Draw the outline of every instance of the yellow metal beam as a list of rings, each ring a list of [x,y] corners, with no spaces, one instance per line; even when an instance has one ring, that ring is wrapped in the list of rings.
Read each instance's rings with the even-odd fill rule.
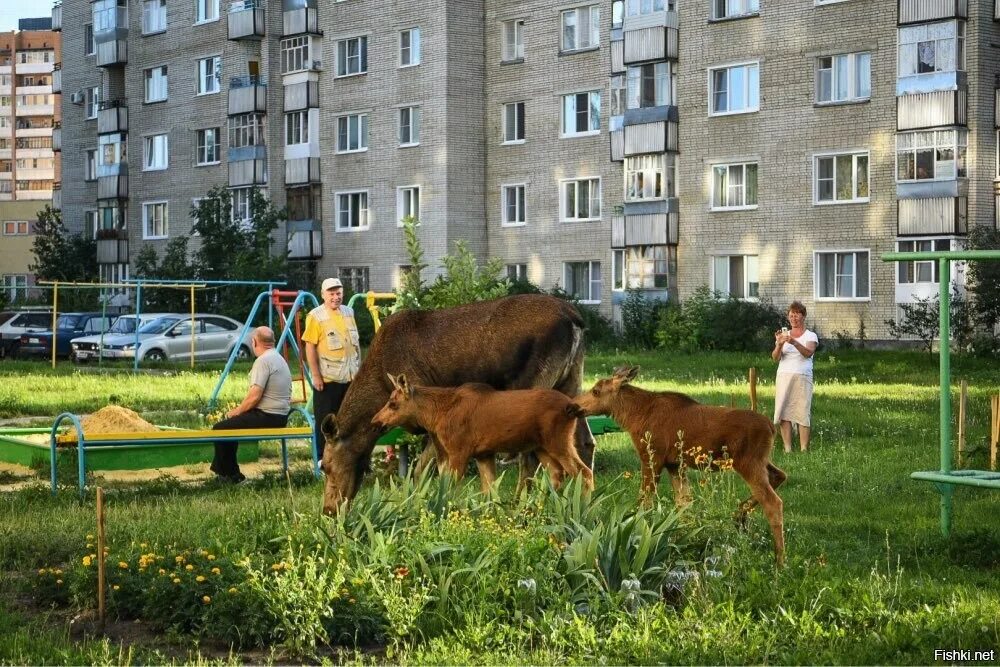
[[[106,441],[124,442],[133,441],[153,441],[158,439],[173,440],[189,440],[194,441],[215,440],[252,435],[259,436],[263,439],[277,439],[283,437],[300,437],[305,438],[312,437],[313,431],[310,427],[287,427],[285,428],[253,429],[223,429],[175,430],[151,432],[96,434],[89,435],[87,439]],[[61,444],[73,444],[77,443],[77,437],[71,433],[65,433],[57,436],[57,442]]]

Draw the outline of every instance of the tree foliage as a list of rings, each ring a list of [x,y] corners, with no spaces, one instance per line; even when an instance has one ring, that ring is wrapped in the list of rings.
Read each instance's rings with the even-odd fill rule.
[[[966,284],[971,299],[975,304],[975,324],[992,333],[1000,322],[1000,259],[991,261],[968,261]],[[969,233],[966,246],[971,250],[1000,250],[1000,232],[993,225],[974,227]]]
[[[37,281],[94,282],[98,280],[96,242],[82,233],[71,234],[63,224],[60,212],[47,205],[44,209],[38,212],[32,251],[33,259],[28,268],[35,276]],[[60,294],[60,311],[97,308],[99,294],[93,290],[68,290]]]

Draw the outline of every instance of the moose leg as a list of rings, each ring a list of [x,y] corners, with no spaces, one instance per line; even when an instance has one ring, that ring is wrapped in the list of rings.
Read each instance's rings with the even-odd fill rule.
[[[519,479],[516,491],[516,495],[520,495],[523,489],[527,488],[531,484],[539,466],[539,459],[534,451],[525,451],[520,454],[518,458],[519,464]]]
[[[496,460],[493,454],[476,458],[476,462],[479,473],[482,493],[488,495],[496,479]]]
[[[563,469],[558,460],[550,454],[541,450],[536,450],[535,454],[548,471],[554,488],[558,489],[561,485],[563,474]]]
[[[784,562],[783,509],[783,502],[769,482],[770,471],[765,465],[748,469],[737,468],[737,472],[744,478],[751,490],[753,497],[762,507],[773,534],[776,562],[777,566],[781,567]]]
[[[781,486],[787,479],[787,474],[769,461],[766,466],[770,486],[775,490]],[[753,497],[741,502],[735,518],[742,527],[745,527],[748,514],[760,503]]]
[[[414,469],[414,476],[419,478],[427,467],[437,458],[437,446],[434,440],[434,436],[429,436],[429,441],[420,454],[416,462]]]
[[[365,465],[365,456],[349,450],[345,447],[335,445],[328,448],[324,453],[325,470],[327,471],[323,508],[324,514],[333,514],[344,504],[350,501],[355,495],[360,484],[360,477]]]

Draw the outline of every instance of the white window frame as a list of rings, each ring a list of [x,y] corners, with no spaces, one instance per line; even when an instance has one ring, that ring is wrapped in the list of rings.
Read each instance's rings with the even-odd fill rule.
[[[165,170],[169,168],[169,135],[166,133],[158,134],[143,136],[143,171],[154,171]],[[156,147],[158,143],[162,143],[162,161],[151,162],[151,161],[157,154]],[[156,141],[162,137],[162,142]]]
[[[96,86],[85,89],[85,120],[91,120],[97,119],[101,100],[101,86]]]
[[[677,67],[668,61],[653,63],[643,63],[627,66],[624,76],[624,109],[630,109],[651,108],[659,106],[676,105]],[[650,105],[643,105],[645,85],[647,81],[652,81],[654,103]],[[644,68],[653,68],[653,77],[644,77],[643,72]],[[655,94],[659,91],[660,95]]]
[[[344,285],[348,287],[356,294],[364,294],[370,291],[370,266],[363,266],[353,265],[351,266],[342,266],[338,267],[337,275]],[[362,284],[357,284],[360,277]]]
[[[560,48],[562,53],[568,53],[598,49],[600,45],[600,4],[590,4],[560,11]],[[574,16],[574,44],[567,45],[567,18],[570,14]],[[587,22],[586,41],[581,40],[582,33],[580,29],[585,17]]]
[[[166,0],[143,0],[142,5],[141,28],[142,35],[150,35],[162,33],[167,30],[167,13]],[[155,15],[162,16],[162,26],[160,21],[157,21],[155,25],[149,19],[154,16],[154,12],[148,11],[153,2],[160,6],[156,7]]]
[[[502,138],[501,145],[511,145],[524,144],[526,140],[526,129],[525,118],[526,102],[521,101],[502,104],[501,111],[502,116],[501,120]],[[508,120],[509,120],[508,111],[509,107],[514,109],[514,124],[513,128],[509,127]],[[518,125],[524,134],[519,138],[517,138]],[[509,138],[512,128],[514,138]]]
[[[96,240],[99,227],[99,217],[97,209],[89,209],[84,211],[84,229],[83,231],[85,238]]]
[[[22,295],[27,299],[28,281],[28,274],[2,274],[2,291],[7,292],[9,302],[13,303],[18,301],[18,291],[20,290]]]
[[[336,61],[336,71],[335,78],[343,78],[367,74],[368,70],[368,35],[358,35],[351,37],[345,37],[337,40],[335,45]],[[356,56],[349,55],[350,42],[358,42],[358,51]],[[358,64],[356,71],[351,69],[349,64],[356,59]]]
[[[233,222],[239,223],[245,226],[249,224],[252,218],[251,203],[253,186],[231,188],[231,212],[230,217]],[[241,215],[244,211],[246,215]]]
[[[904,261],[896,262],[897,266],[895,273],[895,285],[900,286],[933,285],[940,285],[939,262],[932,260],[921,260],[919,261]],[[954,247],[955,236],[942,237],[936,236],[934,237],[913,237],[897,238],[895,242],[895,252],[925,252],[936,251],[933,247],[942,242],[948,244],[946,250],[951,251]],[[901,243],[930,243],[931,250],[900,250]],[[908,269],[908,267],[912,267],[914,280],[905,282],[900,279],[900,272]],[[930,271],[931,280],[918,280],[918,273],[923,266]],[[951,274],[954,280],[954,269]]]
[[[89,22],[84,24],[84,56],[91,56],[96,55],[96,44],[94,38],[93,23]]]
[[[98,177],[98,149],[88,149],[84,151],[84,172],[85,170],[84,179],[85,182],[96,181]]]
[[[508,20],[501,23],[501,62],[517,62],[524,60],[524,38],[525,20],[521,18]]]
[[[142,206],[143,230],[143,240],[160,240],[169,238],[169,205],[167,200],[157,200],[153,201],[143,202]],[[161,222],[162,229],[160,234],[152,233],[156,231],[150,228],[150,224],[155,222],[150,216],[155,207],[160,207],[161,205],[163,214]]]
[[[288,146],[308,144],[310,140],[309,113],[308,109],[288,112],[284,113],[284,145]]]
[[[368,152],[368,141],[370,117],[368,113],[364,113],[347,114],[336,117],[337,123],[336,154],[342,154]],[[350,148],[351,144],[351,119],[356,117],[356,137],[358,144],[358,148]],[[340,137],[341,122],[346,123],[346,135],[347,143],[345,148],[341,149]]]
[[[204,95],[217,94],[221,92],[222,67],[222,59],[220,55],[214,55],[197,60],[197,69],[196,95]],[[214,89],[210,86],[214,81]]]
[[[400,30],[398,42],[399,48],[399,68],[407,68],[417,66],[421,64],[421,31],[419,26],[415,26],[407,29]],[[404,61],[404,51],[403,38],[404,34],[409,34],[409,46],[405,48],[409,51],[409,61]]]
[[[852,150],[815,154],[813,158],[813,204],[819,206],[865,203],[870,202],[871,188],[871,165],[870,152],[866,150]],[[837,199],[838,188],[836,163],[838,157],[850,156],[852,160],[851,174],[852,178],[852,199]],[[833,199],[827,200],[820,200],[820,160],[833,159]],[[858,196],[858,183],[857,179],[858,161],[862,156],[865,160],[866,180],[869,193],[865,196]]]
[[[561,138],[570,138],[600,135],[601,113],[601,90],[590,90],[571,93],[562,95],[560,110],[561,119],[560,123],[561,133]],[[581,95],[587,95],[587,131],[568,130],[570,118],[568,116],[570,112],[569,103],[572,99],[573,107],[572,112],[574,121],[579,113],[576,106]],[[593,129],[595,121],[591,113],[592,101],[595,96],[597,100],[597,116],[596,121],[597,129]]]
[[[968,139],[969,133],[966,128],[955,128],[922,130],[899,132],[896,135],[895,168],[895,178],[897,183],[916,183],[940,181],[951,181],[960,178],[968,178],[969,171],[968,158]],[[917,153],[928,150],[933,152],[934,178],[917,178]],[[914,178],[901,179],[899,172],[899,159],[901,153],[913,153]],[[931,142],[926,145],[900,149],[900,144],[904,137],[914,139],[909,142],[915,144],[917,136],[931,134]],[[939,176],[940,169],[939,164],[953,162],[952,175]],[[951,149],[954,156],[952,160],[938,160],[938,152],[943,149]],[[954,141],[950,142],[944,141],[939,142],[940,136],[949,133],[954,133]],[[965,174],[959,174],[959,163],[964,163]]]
[[[820,105],[828,105],[847,104],[868,101],[871,97],[871,52],[867,51],[834,54],[823,56],[818,56],[815,61],[815,104]],[[842,98],[837,98],[837,92],[841,78],[837,66],[837,62],[841,57],[847,60],[847,95]],[[867,94],[862,95],[859,89],[858,64],[861,57],[866,57],[868,65],[867,75],[868,89]],[[829,70],[830,90],[830,99],[826,100],[821,99],[821,81],[822,73]],[[822,62],[825,58],[831,60],[829,69],[822,67]]]
[[[965,19],[952,19],[929,24],[906,26],[900,26],[897,31],[897,78],[903,78],[925,76],[930,76],[943,72],[967,71],[968,46],[966,42],[968,29]],[[930,29],[934,25],[954,24],[954,35],[946,37],[907,41],[910,33]],[[927,72],[919,72],[919,44],[934,43],[934,70]],[[954,69],[945,69],[939,66],[941,50],[940,44],[950,42],[946,47],[951,50],[955,66]],[[903,72],[903,63],[907,56],[913,56],[914,72]]]
[[[756,302],[760,300],[760,254],[720,253],[711,255],[709,265],[709,278],[712,294],[719,292],[725,298],[733,297],[743,301]],[[735,257],[741,258],[743,266],[743,274],[742,289],[744,296],[733,296],[729,288],[732,277],[730,270],[730,262]],[[726,284],[720,287],[716,278],[716,261],[726,259]],[[750,296],[752,282],[750,279],[750,262],[752,258],[756,274],[757,296]]]
[[[745,17],[758,15],[760,11],[759,4],[759,0],[712,0],[712,8],[711,15],[713,20],[721,20]],[[719,9],[723,9],[724,13],[720,14]]]
[[[299,35],[281,39],[279,44],[280,54],[281,74],[287,74],[302,71],[306,71],[312,69],[312,37],[308,35]]]
[[[621,10],[623,17],[643,16],[662,11],[676,11],[676,4],[675,0],[629,0]],[[617,27],[621,24],[620,23],[612,23]],[[613,22],[615,20],[613,15]]]
[[[709,173],[710,183],[709,192],[710,196],[709,203],[710,211],[728,211],[753,210],[759,208],[760,169],[759,162],[751,161],[713,164]],[[730,187],[728,182],[729,170],[733,167],[743,167],[743,173],[741,189],[743,203],[734,205],[728,205],[728,191]],[[715,171],[720,168],[726,168],[726,185],[727,193],[726,198],[727,204],[717,206],[715,194],[716,187]],[[757,192],[757,201],[752,204],[747,204],[747,174],[749,165],[756,166]]]
[[[519,263],[513,263],[505,264],[505,275],[509,281],[528,281],[528,264],[523,262]]]
[[[559,180],[559,208],[561,222],[594,222],[602,220],[603,207],[601,199],[602,195],[602,177],[579,177]],[[594,198],[591,184],[588,194],[589,217],[584,218],[578,217],[568,217],[566,207],[567,188],[572,187],[574,191],[575,208],[579,210],[579,186],[581,182],[597,183],[597,195],[596,199],[598,206],[597,216],[593,216],[593,206]]]
[[[167,101],[169,94],[169,72],[167,64],[154,67],[143,70],[144,96],[144,103],[154,103]],[[162,91],[162,97],[151,97],[152,94],[160,93]]]
[[[814,300],[822,302],[871,302],[871,248],[854,248],[852,249],[818,249],[813,251],[814,281]],[[854,254],[853,265],[854,269],[853,278],[853,291],[855,296],[849,297],[820,297],[820,290],[821,280],[820,271],[821,267],[820,256],[834,254],[834,263],[836,272],[837,256],[841,255]],[[868,255],[867,272],[868,296],[861,297],[856,296],[858,284],[857,256],[860,252]],[[834,275],[834,292],[838,291],[836,279],[838,274]]]
[[[662,200],[676,196],[676,172],[677,166],[675,154],[669,153],[659,153],[634,156],[624,158],[623,169],[624,182],[623,197],[625,202],[637,202]],[[660,174],[661,184],[661,191],[658,196],[655,192],[655,175]],[[648,176],[652,176],[651,180],[654,185],[651,189],[647,183]],[[651,190],[649,195],[645,196],[646,190]]]
[[[527,204],[527,182],[520,182],[518,183],[506,183],[501,185],[500,194],[501,216],[501,227],[515,227],[526,226],[527,222],[527,216],[526,212]],[[510,220],[508,205],[508,193],[512,190],[517,191],[518,189],[522,190],[520,198],[515,200],[515,208],[520,209],[514,214],[521,219]]]
[[[612,292],[620,292],[625,291],[626,280],[625,275],[625,249],[612,249],[612,281],[611,288]]]
[[[416,214],[412,216],[419,222],[421,218],[422,190],[420,185],[415,184],[411,185],[398,186],[396,189],[396,213],[397,227],[403,227],[402,219],[406,217],[405,208],[413,208],[413,195],[416,194]]]
[[[195,16],[195,25],[199,25],[214,22],[220,20],[220,0],[195,0],[196,7]]]
[[[222,140],[223,136],[221,131],[222,127],[213,127],[211,128],[203,128],[196,130],[196,166],[208,166],[220,164],[221,160]],[[203,143],[202,138],[208,136],[207,132],[213,132],[215,137],[214,150],[216,159],[213,161],[203,161],[203,153],[207,158],[207,142]]]
[[[709,117],[754,113],[760,111],[760,60],[755,60],[716,66],[708,68],[707,86],[708,94],[708,113]],[[730,81],[732,76],[731,71],[742,67],[746,70],[743,77],[744,85],[743,94],[746,106],[738,109],[733,109],[730,103],[732,98],[730,94],[731,86]],[[715,99],[716,91],[714,85],[714,74],[720,71],[726,71],[726,92],[727,108],[723,111],[715,111]],[[750,98],[753,91],[750,81],[750,71],[756,69],[756,78],[757,84],[755,105],[750,105]]]
[[[601,262],[598,260],[580,260],[576,261],[563,261],[563,285],[564,289],[570,296],[575,297],[574,293],[569,290],[569,280],[567,280],[568,271],[573,264],[588,264],[587,275],[587,299],[578,299],[579,304],[592,305],[597,305],[601,303],[602,290],[603,286],[603,272],[601,269]],[[593,278],[594,272],[594,265],[597,265],[601,278],[595,281]],[[596,299],[595,296],[595,285],[596,287]]]
[[[371,205],[369,189],[358,189],[356,190],[350,190],[338,191],[334,193],[335,217],[335,231],[344,233],[365,231],[370,229]],[[364,207],[358,209],[359,224],[355,225],[341,226],[341,214],[345,209],[340,208],[342,203],[341,198],[364,194]]]
[[[24,236],[30,233],[30,221],[6,220],[2,222],[3,235],[8,236]],[[7,228],[12,225],[10,232]]]
[[[406,148],[420,145],[421,117],[421,107],[417,105],[398,107],[397,120],[397,137],[399,148]],[[408,117],[408,124],[404,125],[403,117],[405,112]],[[408,128],[408,136],[404,138],[404,127]]]

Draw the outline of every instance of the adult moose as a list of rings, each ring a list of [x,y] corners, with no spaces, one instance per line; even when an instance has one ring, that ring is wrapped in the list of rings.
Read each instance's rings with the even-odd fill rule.
[[[379,331],[334,420],[329,418],[323,427],[327,443],[321,466],[327,477],[322,511],[331,514],[356,495],[381,429],[370,422],[392,393],[390,374],[405,374],[412,383],[434,387],[453,387],[472,382],[487,384],[497,390],[539,388],[555,389],[573,398],[580,392],[584,355],[583,322],[574,305],[550,295],[531,294],[513,296],[436,311],[402,311],[389,318]],[[582,460],[591,468],[595,443],[584,418],[577,423],[577,448]]]

